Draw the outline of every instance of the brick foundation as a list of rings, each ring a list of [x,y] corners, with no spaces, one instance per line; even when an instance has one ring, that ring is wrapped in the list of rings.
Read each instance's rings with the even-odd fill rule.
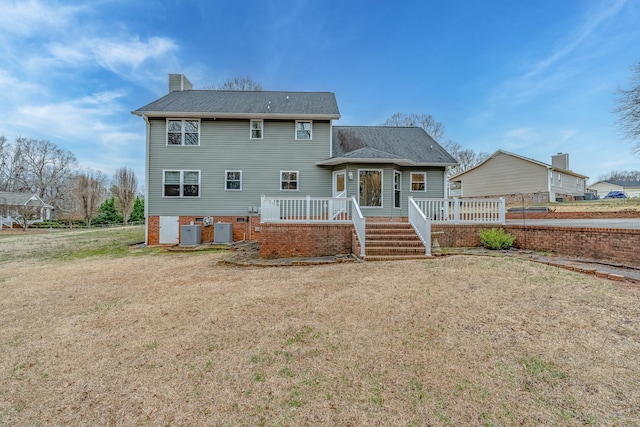
[[[230,216],[214,216],[214,223],[220,222],[232,224],[233,241],[252,240],[258,240],[260,232],[260,217]],[[192,223],[202,226],[201,239],[202,243],[214,242],[214,226],[204,226],[201,220],[205,216],[180,216],[178,226],[179,227],[178,234],[182,225],[188,225]],[[159,234],[160,216],[149,216],[148,219],[147,245],[154,246],[160,245],[160,238]]]
[[[260,243],[260,257],[269,259],[274,258],[303,257],[328,256],[342,254],[348,254],[352,252],[352,238],[353,228],[352,224],[270,224],[261,224]]]
[[[443,232],[437,236],[440,247],[480,247],[479,230],[499,227],[516,236],[515,248],[552,252],[557,255],[598,260],[640,267],[640,230],[588,228],[509,225],[478,225],[432,224],[432,232]],[[233,241],[246,240],[260,240],[260,258],[314,257],[353,253],[359,254],[359,244],[352,224],[259,224],[259,217],[251,217],[248,223],[244,217],[215,217],[213,222],[227,222],[233,224]],[[148,217],[148,230],[149,245],[159,245],[159,216]],[[213,242],[213,226],[203,227],[202,242]],[[180,225],[194,223],[197,217],[180,217]],[[237,218],[242,218],[246,222],[238,222]],[[398,221],[398,217],[386,220]]]

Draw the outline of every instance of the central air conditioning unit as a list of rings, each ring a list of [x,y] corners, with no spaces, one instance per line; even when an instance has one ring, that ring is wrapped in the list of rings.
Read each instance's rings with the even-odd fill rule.
[[[232,223],[223,223],[219,222],[214,224],[214,243],[233,243],[233,238]]]
[[[213,225],[213,217],[209,216],[210,217],[204,217],[203,220],[203,225],[205,226],[209,226]]]
[[[199,225],[182,225],[180,231],[180,246],[197,246],[201,244],[201,235],[202,227]]]

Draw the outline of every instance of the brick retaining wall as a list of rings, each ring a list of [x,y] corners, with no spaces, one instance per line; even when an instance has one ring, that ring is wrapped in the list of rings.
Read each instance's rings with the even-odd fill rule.
[[[513,247],[538,251],[548,251],[557,255],[598,260],[640,267],[640,230],[595,228],[534,226],[508,225],[503,227],[507,231],[517,237]],[[444,233],[437,236],[441,247],[480,247],[479,230],[497,227],[493,225],[439,225],[432,226],[432,231],[440,231]]]
[[[557,255],[599,260],[633,266],[640,266],[640,230],[589,228],[536,226],[509,225],[502,228],[517,237],[513,247],[538,251],[551,252]],[[352,224],[262,224],[262,231],[260,235],[260,256],[264,258],[324,256],[359,252]],[[480,247],[479,230],[496,227],[496,225],[476,225],[434,224],[431,231],[443,233],[437,235],[441,247]]]
[[[261,225],[260,240],[260,258],[269,258],[308,257],[348,254],[352,252],[352,240],[353,224],[280,224],[266,223]]]
[[[525,211],[525,219],[595,219],[640,218],[640,211],[633,209],[625,210],[610,212],[545,212]],[[522,212],[506,212],[506,219],[518,220],[523,218]]]

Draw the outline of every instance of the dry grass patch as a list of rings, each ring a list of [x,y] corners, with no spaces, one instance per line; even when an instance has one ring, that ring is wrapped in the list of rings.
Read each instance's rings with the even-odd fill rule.
[[[402,425],[637,425],[640,421],[640,300],[638,291],[619,288],[609,282],[521,260],[460,256],[424,261],[339,264],[327,266],[259,269],[215,266],[219,254],[179,254],[117,258],[99,257],[58,262],[4,263],[0,276],[0,425]]]

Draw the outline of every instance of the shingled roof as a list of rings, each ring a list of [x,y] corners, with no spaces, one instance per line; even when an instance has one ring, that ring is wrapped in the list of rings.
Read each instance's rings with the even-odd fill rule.
[[[602,181],[605,182],[609,183],[622,187],[629,188],[633,188],[640,187],[640,181],[635,181],[615,180],[605,180],[607,181]]]
[[[34,193],[24,192],[0,192],[0,206],[4,205],[9,206],[41,206],[47,208],[52,208],[52,206],[46,203],[38,196]]]
[[[341,118],[334,93],[328,92],[291,92],[269,91],[231,91],[209,90],[185,90],[174,91],[132,112],[134,115],[153,117],[177,116],[227,118],[270,118],[323,119],[327,120]]]
[[[332,157],[318,162],[317,165],[334,165],[342,163],[392,163],[401,166],[454,166],[459,163],[431,137],[423,128],[415,127],[374,126],[334,126],[332,137]]]

